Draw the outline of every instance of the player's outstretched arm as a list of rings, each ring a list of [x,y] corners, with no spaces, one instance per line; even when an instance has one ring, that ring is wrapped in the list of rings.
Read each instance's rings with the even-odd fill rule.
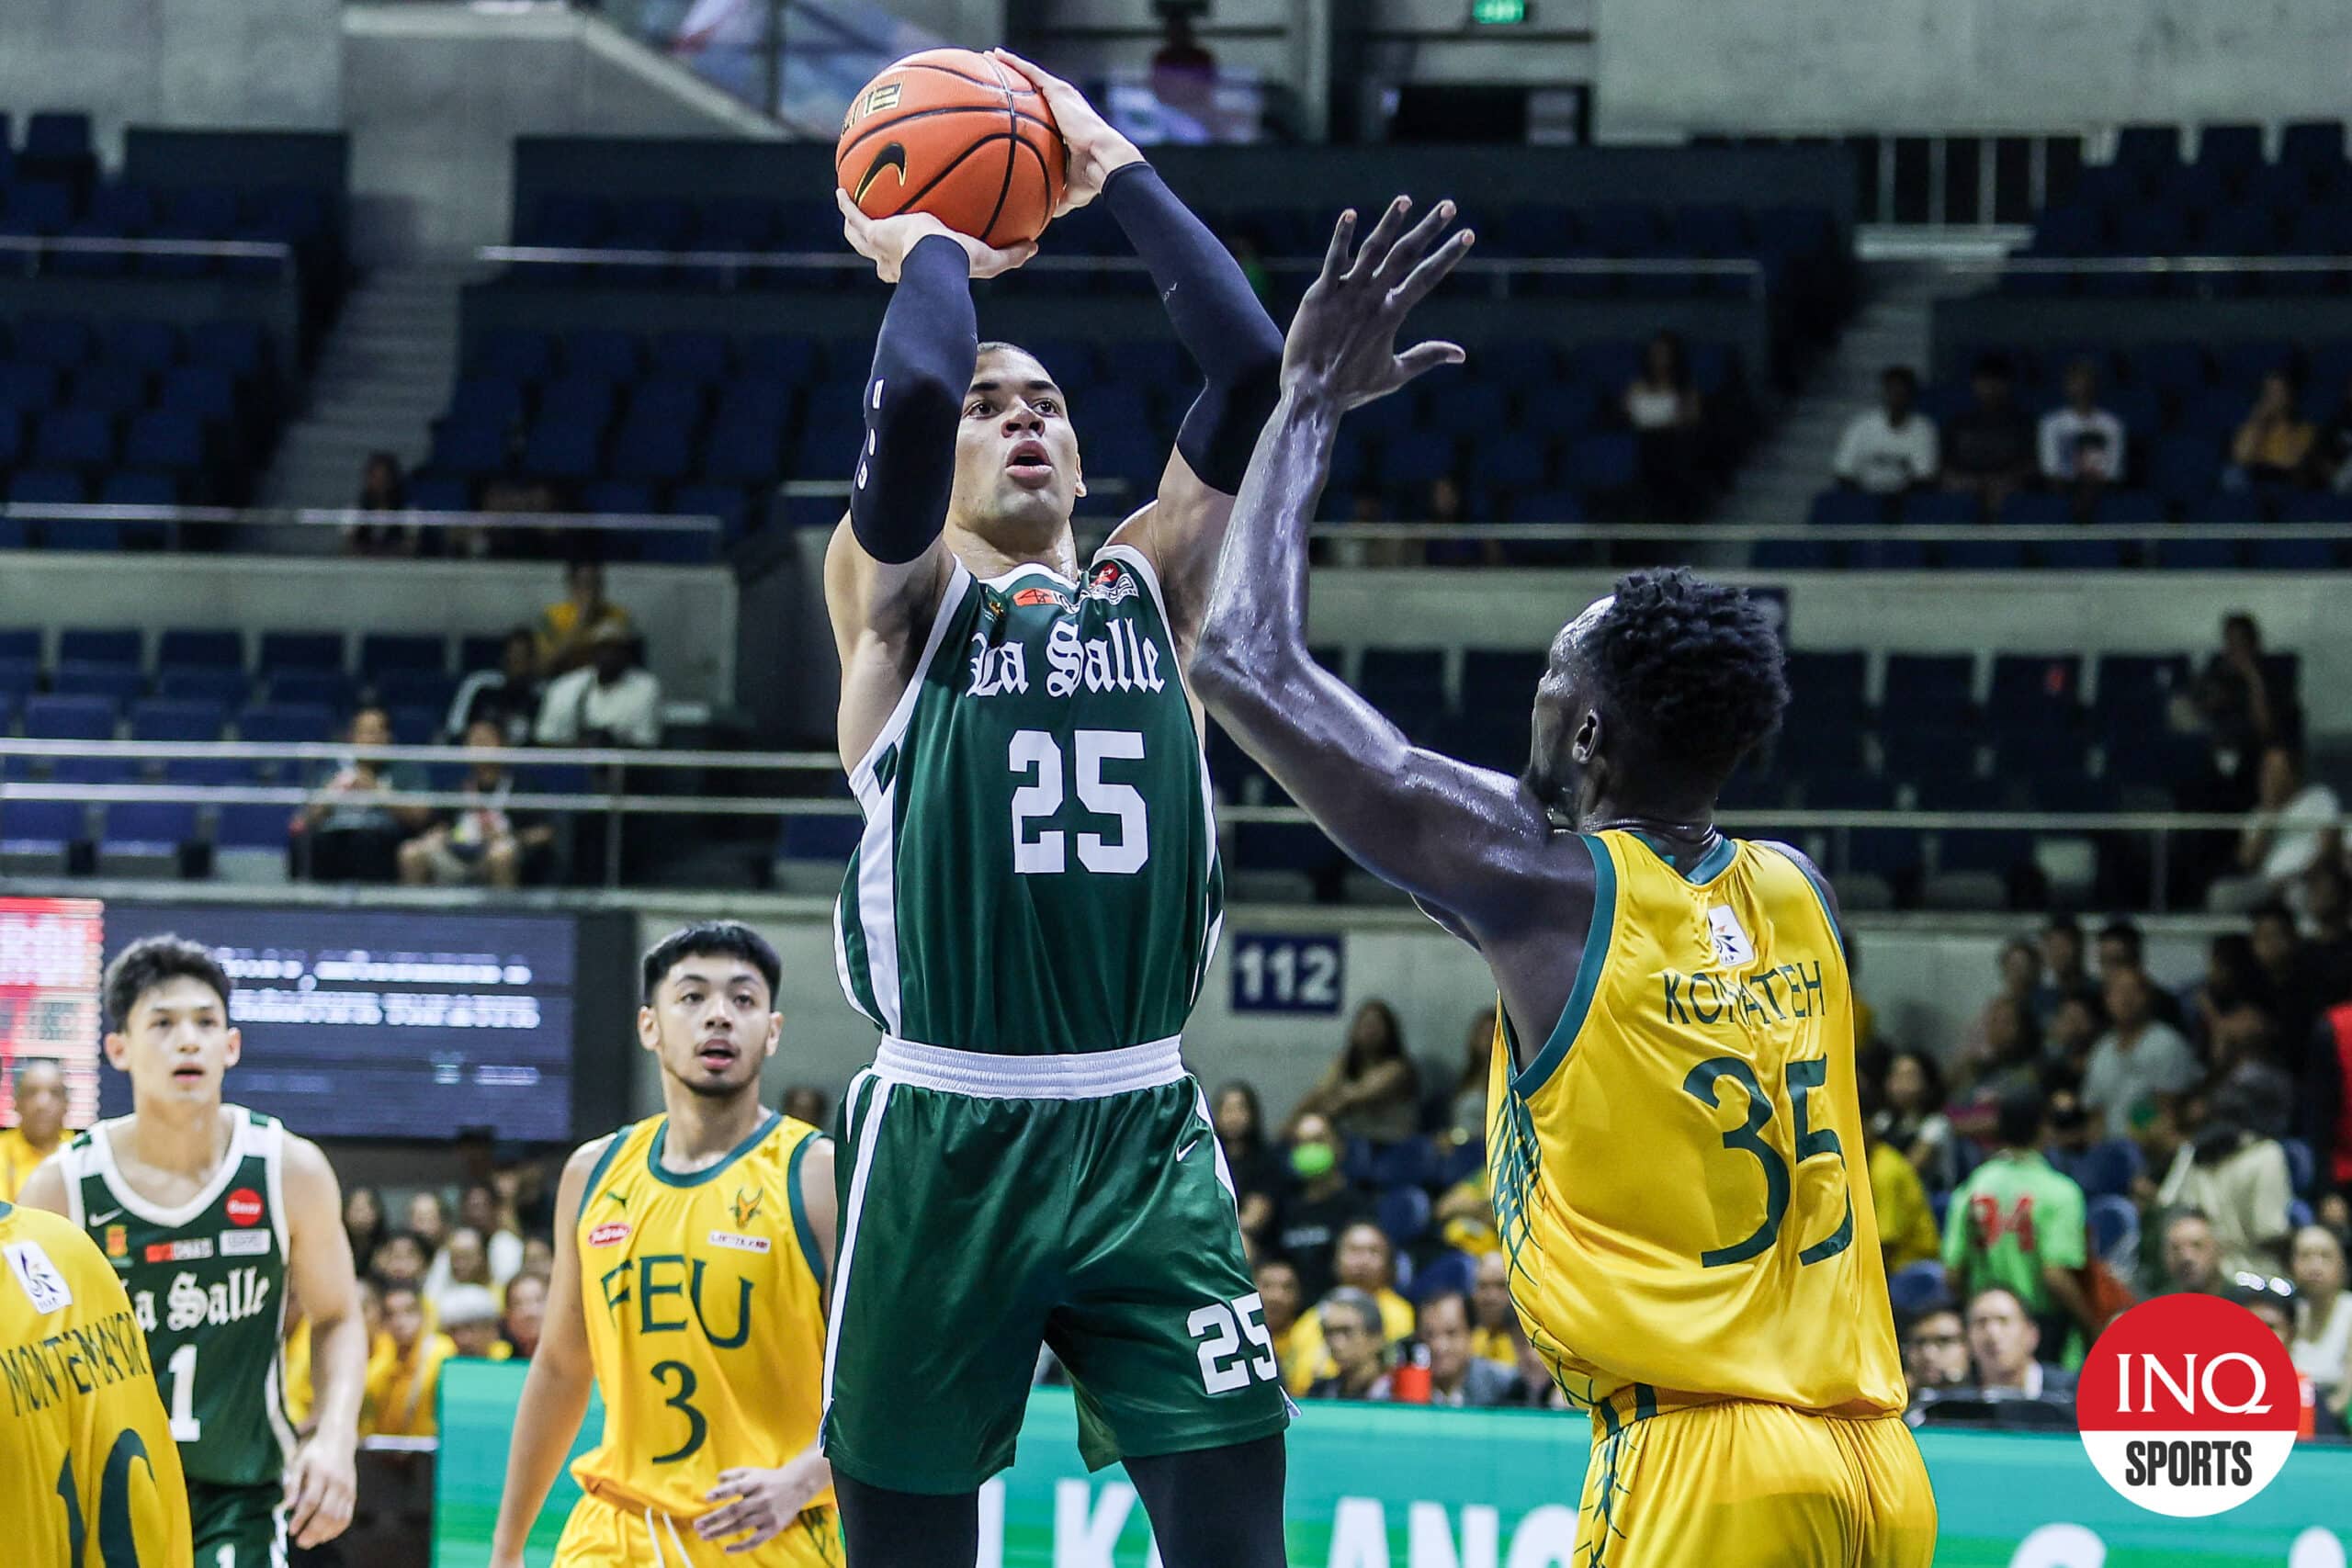
[[[286,1481],[289,1537],[307,1550],[342,1535],[351,1520],[356,1500],[356,1450],[368,1348],[337,1178],[322,1152],[311,1141],[288,1134],[285,1139],[283,1175],[288,1225],[288,1284],[310,1323],[314,1388],[313,1429],[297,1453]]]
[[[1469,230],[1437,243],[1453,211],[1447,203],[1406,232],[1407,200],[1398,197],[1351,262],[1354,214],[1340,219],[1323,271],[1300,307],[1285,346],[1280,405],[1256,445],[1217,569],[1214,596],[1190,674],[1206,707],[1352,858],[1444,913],[1448,924],[1484,939],[1539,913],[1530,882],[1547,863],[1548,824],[1541,806],[1513,780],[1421,749],[1306,653],[1306,531],[1326,480],[1337,422],[1345,409],[1386,395],[1429,368],[1464,357],[1455,344],[1426,342],[1397,355],[1393,342],[1405,312],[1440,281],[1472,243]]]
[[[1205,612],[1208,586],[1253,446],[1277,400],[1283,339],[1231,254],[1211,231],[1179,200],[1130,141],[1114,130],[1073,86],[1006,51],[994,55],[1032,79],[1052,110],[1070,154],[1063,211],[1101,197],[1149,271],[1175,333],[1204,378],[1203,389],[1188,411],[1153,503],[1128,520],[1116,537],[1144,551],[1160,580],[1180,655],[1188,652]]]
[[[842,666],[840,742],[845,766],[854,766],[895,705],[949,575],[951,563],[942,537],[952,491],[956,429],[977,357],[978,335],[968,280],[1012,269],[1035,251],[1033,244],[1000,251],[956,233],[924,213],[870,220],[839,192],[847,241],[896,288],[878,335],[871,373],[860,395],[866,436],[855,466],[849,511],[829,547],[826,566],[827,600]]]
[[[533,1356],[515,1414],[503,1486],[492,1540],[491,1568],[523,1568],[526,1540],[582,1422],[594,1383],[582,1291],[576,1229],[590,1174],[616,1134],[584,1144],[568,1159],[558,1186],[552,1270],[540,1343]]]

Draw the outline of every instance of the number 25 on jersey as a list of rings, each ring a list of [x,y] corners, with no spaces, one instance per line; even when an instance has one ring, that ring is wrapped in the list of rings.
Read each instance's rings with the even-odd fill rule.
[[[1079,831],[1075,834],[1077,859],[1086,870],[1099,874],[1131,874],[1141,869],[1148,858],[1148,809],[1144,795],[1131,784],[1103,779],[1104,762],[1144,759],[1145,736],[1136,731],[1080,729],[1074,732],[1074,786],[1080,807],[1096,817],[1116,818],[1118,832]],[[1008,765],[1012,772],[1029,780],[1012,796],[1012,827],[1014,871],[1022,874],[1052,874],[1066,872],[1068,832],[1062,826],[1038,827],[1057,818],[1066,803],[1065,761],[1060,741],[1049,731],[1023,728],[1010,738]]]

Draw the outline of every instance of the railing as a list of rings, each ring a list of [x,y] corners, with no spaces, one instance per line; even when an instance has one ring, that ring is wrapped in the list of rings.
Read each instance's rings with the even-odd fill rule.
[[[185,529],[238,527],[308,532],[376,526],[473,533],[540,533],[554,529],[568,534],[662,536],[718,541],[725,526],[720,519],[704,514],[576,513],[301,508],[251,508],[80,503],[0,502],[0,521],[79,525],[96,525],[162,528],[164,548],[179,549]],[[52,547],[71,548],[71,542]]]
[[[289,243],[272,241],[238,241],[22,234],[0,234],[0,252],[24,257],[27,270],[42,270],[42,259],[61,255],[185,256],[218,259],[275,262],[281,273],[292,265],[294,253]]]
[[[605,819],[603,886],[621,886],[623,820],[647,817],[732,818],[857,817],[858,803],[835,795],[663,794],[632,792],[628,775],[686,771],[808,777],[821,789],[840,776],[841,760],[830,751],[644,750],[598,748],[488,749],[445,745],[365,747],[336,743],[93,741],[0,739],[0,766],[9,759],[152,761],[208,760],[339,765],[357,759],[392,763],[584,768],[592,772],[591,786],[578,791],[515,790],[496,799],[501,810]],[[2088,812],[1733,808],[1718,818],[1726,829],[1827,835],[1828,867],[1834,877],[1846,871],[1847,834],[1871,829],[1899,829],[1940,835],[1994,832],[2041,837],[2144,836],[2153,906],[2165,908],[2176,838],[2183,834],[2230,834],[2280,826],[2275,814],[2127,811]],[[306,784],[197,784],[168,783],[87,784],[20,778],[0,772],[0,841],[7,841],[6,807],[12,800],[96,804],[282,805],[290,812],[338,798]],[[366,797],[368,803],[447,810],[480,809],[485,797],[459,789],[423,789]],[[1221,826],[1312,824],[1297,807],[1220,804],[1216,815]],[[2352,813],[2327,821],[2297,819],[2296,831],[2352,827]]]
[[[489,244],[477,249],[477,260],[522,267],[589,265],[643,269],[690,267],[716,272],[723,288],[736,287],[740,274],[766,271],[870,271],[874,264],[846,250],[813,252],[671,250]],[[1747,298],[1761,299],[1766,294],[1767,272],[1761,262],[1744,257],[1473,257],[1453,268],[1456,276],[1485,278],[1491,298],[1509,299],[1513,279],[1557,276],[1623,277],[1649,276],[1729,277],[1743,279]],[[1137,258],[1038,254],[1020,269],[1023,274],[1148,275],[1148,267]],[[1271,276],[1313,277],[1323,266],[1322,257],[1265,257],[1260,264]]]

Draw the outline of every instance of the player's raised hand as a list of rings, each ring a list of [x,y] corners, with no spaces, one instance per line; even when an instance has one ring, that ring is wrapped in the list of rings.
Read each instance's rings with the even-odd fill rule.
[[[1130,141],[1113,129],[1084,96],[1068,82],[1003,48],[990,50],[991,56],[1029,80],[1049,107],[1069,152],[1065,194],[1054,215],[1057,217],[1093,201],[1113,170],[1142,160],[1142,155]]]
[[[343,1534],[351,1522],[356,1502],[356,1463],[352,1445],[323,1440],[316,1435],[302,1444],[285,1479],[288,1537],[304,1549],[319,1547]]]
[[[779,1535],[831,1482],[831,1467],[822,1454],[813,1447],[776,1468],[739,1467],[723,1472],[705,1500],[735,1499],[695,1519],[694,1529],[700,1539],[714,1542],[748,1530],[750,1535],[723,1548],[729,1555],[752,1551]]]
[[[964,248],[970,261],[970,276],[976,278],[992,277],[1017,268],[1036,254],[1037,247],[1032,241],[1003,248],[991,247],[970,236],[956,231],[927,213],[913,212],[879,219],[868,218],[844,191],[836,189],[837,205],[843,215],[844,236],[854,250],[874,263],[883,281],[896,284],[906,257],[920,240],[933,234],[944,235]]]
[[[1401,196],[1388,205],[1371,233],[1351,254],[1357,215],[1351,209],[1338,220],[1321,274],[1306,293],[1287,333],[1282,375],[1284,387],[1331,396],[1351,408],[1386,395],[1437,365],[1462,362],[1464,351],[1452,342],[1426,341],[1397,354],[1394,341],[1407,313],[1449,273],[1475,243],[1474,231],[1464,229],[1438,243],[1456,212],[1452,201],[1442,201],[1408,231],[1405,225],[1412,204]]]

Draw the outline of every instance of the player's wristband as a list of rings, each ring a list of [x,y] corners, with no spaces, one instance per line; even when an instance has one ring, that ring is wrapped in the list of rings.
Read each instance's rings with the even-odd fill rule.
[[[1149,270],[1177,337],[1204,376],[1206,384],[1182,423],[1177,449],[1202,481],[1225,493],[1238,491],[1258,436],[1278,399],[1283,337],[1237,264],[1216,237],[1178,199],[1149,164],[1139,161],[1114,170],[1104,183],[1102,199]]]
[[[956,422],[978,355],[977,323],[969,288],[969,257],[956,241],[933,233],[910,249],[877,338],[873,367],[861,401],[867,435],[855,469],[849,508],[853,532],[866,553],[887,564],[902,564],[922,556],[943,529],[953,484]]]

